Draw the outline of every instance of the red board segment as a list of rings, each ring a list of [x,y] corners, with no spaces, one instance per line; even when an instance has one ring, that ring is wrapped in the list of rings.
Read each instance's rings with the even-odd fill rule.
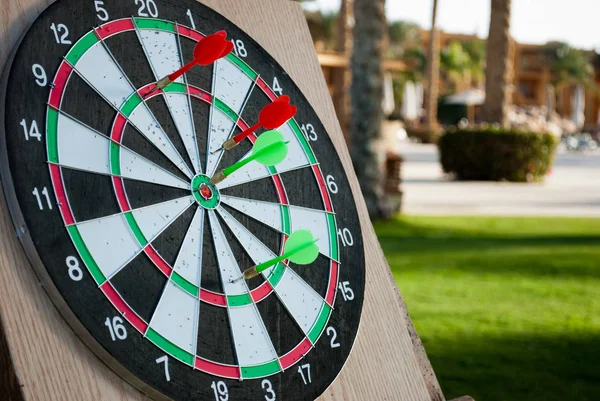
[[[328,284],[328,288],[325,300],[329,306],[333,307],[335,301],[335,297],[337,289],[339,269],[339,263],[332,260],[331,262],[329,283]]]
[[[240,372],[239,367],[227,365],[219,364],[196,356],[195,363],[195,368],[206,373],[228,378],[235,379],[240,379]]]
[[[152,245],[149,245],[144,248],[144,251],[147,255],[160,270],[169,278],[173,269],[169,265],[157,252]]]
[[[214,305],[225,307],[227,306],[226,298],[223,294],[219,294],[209,291],[202,289],[200,291],[200,299],[204,302]]]
[[[257,79],[257,84],[269,98],[270,100],[274,101],[278,98],[275,94],[262,78]]]
[[[287,369],[292,366],[300,360],[309,352],[312,347],[312,345],[309,339],[305,338],[303,342],[296,346],[294,349],[284,356],[280,358],[280,362],[283,369]]]
[[[107,282],[100,287],[104,293],[107,297],[128,322],[134,326],[139,332],[143,334],[146,332],[148,325],[128,306],[122,298],[116,291],[109,281]]]
[[[289,205],[289,201],[286,193],[280,176],[278,175],[273,175],[272,178],[276,187],[277,193],[279,199],[279,203],[283,205]]]
[[[135,29],[133,22],[130,18],[126,18],[128,19],[123,19],[112,21],[101,26],[95,29],[96,35],[101,39],[105,39],[113,35],[126,31],[131,31]]]
[[[127,120],[123,115],[119,113],[117,116],[113,125],[111,137],[112,140],[118,143],[121,143]]]
[[[60,107],[61,100],[65,89],[66,84],[74,68],[64,60],[59,67],[53,83],[54,87],[50,90],[49,104],[53,107],[58,110]]]
[[[333,213],[333,209],[331,201],[327,187],[321,171],[319,165],[313,165],[312,168],[315,175],[317,179],[321,192],[325,206],[327,212]]]
[[[207,103],[212,103],[213,99],[211,95],[204,91],[196,87],[192,86],[188,86],[188,92],[190,95],[200,99],[201,100]]]
[[[197,42],[204,38],[206,36],[196,31],[184,26],[178,25],[177,26],[177,30],[180,35],[184,37],[186,37],[192,40]]]
[[[273,289],[271,285],[270,285],[268,281],[265,281],[264,283],[250,292],[250,294],[252,298],[255,303],[259,302],[264,299],[272,293]]]
[[[112,177],[112,178],[115,191],[120,207],[123,212],[127,212],[131,210],[125,191],[124,186],[123,179],[118,177]]]
[[[57,165],[51,164],[49,165],[52,180],[58,204],[65,223],[67,225],[71,225],[76,224],[72,213],[70,209],[64,188],[60,167]]]

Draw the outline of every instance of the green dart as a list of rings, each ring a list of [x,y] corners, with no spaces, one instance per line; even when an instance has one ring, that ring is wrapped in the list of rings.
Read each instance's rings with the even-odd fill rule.
[[[245,270],[242,277],[233,282],[243,279],[250,280],[269,268],[287,259],[296,264],[301,265],[307,265],[313,263],[317,258],[319,253],[319,249],[316,243],[319,239],[315,239],[310,231],[306,230],[299,230],[291,234],[286,242],[283,255]]]
[[[287,157],[288,151],[288,142],[284,142],[284,135],[278,131],[273,130],[265,132],[259,136],[254,145],[252,151],[252,155],[215,174],[210,181],[215,185],[221,182],[226,178],[252,161],[256,161],[261,164],[267,166],[273,166],[281,162]]]

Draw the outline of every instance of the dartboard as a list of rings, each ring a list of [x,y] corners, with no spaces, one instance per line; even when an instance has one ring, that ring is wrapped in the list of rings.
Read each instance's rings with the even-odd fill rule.
[[[364,294],[365,260],[359,221],[348,178],[326,130],[310,104],[282,67],[253,39],[213,9],[191,0],[59,0],[46,9],[26,32],[5,69],[2,87],[2,180],[17,233],[39,278],[59,308],[68,307],[67,321],[98,356],[130,382],[155,399],[194,400],[311,400],[323,393],[340,372],[351,351],[358,330]],[[283,160],[274,165],[246,162],[267,130],[261,126],[231,150],[224,150],[223,143],[256,125],[264,108],[284,99],[296,107],[296,114],[275,130],[288,148]],[[157,82],[194,60],[198,44],[218,31],[234,48],[209,65],[197,65],[158,91]],[[318,251],[310,264],[296,264],[286,253],[286,241],[299,231],[312,233]],[[249,280],[241,274],[268,261],[276,261]],[[223,171],[231,171],[216,182],[214,176]],[[238,164],[236,172],[223,169]]]

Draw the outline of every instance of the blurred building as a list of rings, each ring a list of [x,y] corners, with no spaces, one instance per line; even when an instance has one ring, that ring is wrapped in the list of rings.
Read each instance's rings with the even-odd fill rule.
[[[552,83],[552,74],[549,66],[545,61],[545,45],[521,44],[514,41],[513,82],[513,104],[517,106],[544,106],[547,101],[547,85]],[[347,119],[347,100],[343,99],[348,95],[348,91],[341,88],[336,89],[336,76],[349,73],[349,57],[342,52],[325,52],[322,45],[317,44],[317,49],[321,66],[342,123],[344,126]],[[597,127],[599,119],[600,95],[592,89],[585,89],[585,127],[591,129]],[[563,118],[571,115],[572,99],[574,88],[567,85],[556,92],[556,110]],[[445,48],[453,42],[467,42],[481,39],[474,35],[448,33],[440,31],[440,48]],[[404,61],[388,59],[384,64],[386,70],[392,72],[400,72],[409,70],[412,66]],[[600,88],[600,55],[595,59],[595,80]],[[430,32],[423,30],[422,35],[422,42],[426,48],[429,41]],[[455,88],[457,92],[463,91],[470,88],[469,83],[462,83]],[[443,81],[440,85],[447,85]]]

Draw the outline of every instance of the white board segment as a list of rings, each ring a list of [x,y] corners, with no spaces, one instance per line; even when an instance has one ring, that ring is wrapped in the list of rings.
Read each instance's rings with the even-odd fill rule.
[[[329,232],[329,228],[327,214],[325,211],[321,211],[298,207],[290,206],[289,208],[291,221],[291,228],[292,232],[303,229],[311,231],[315,239],[318,239],[317,245],[319,246],[320,253],[328,257],[331,257]]]
[[[175,33],[163,31],[142,29],[138,30],[138,34],[148,60],[157,81],[179,69],[182,67],[181,57],[179,49],[179,44]],[[200,167],[195,135],[190,110],[189,98],[187,94],[164,93],[165,100],[177,129],[192,163],[197,173],[200,172]],[[178,78],[175,82],[184,83],[183,76]]]
[[[253,261],[255,265],[262,263],[277,257],[272,251],[257,238],[236,219],[223,208],[220,206],[217,210],[229,228]],[[269,276],[273,268],[271,267],[262,273],[265,277]]]
[[[106,277],[110,277],[116,272],[126,263],[141,251],[141,247],[131,231],[124,215],[116,215],[77,224],[78,229],[86,246],[102,272]]]
[[[196,136],[191,113],[191,109],[188,95],[180,93],[168,93],[164,95],[169,110],[175,124],[178,132],[186,149],[188,155],[197,173],[201,172],[201,165],[198,152]]]
[[[154,30],[142,29],[137,31],[156,78],[158,80],[174,72],[181,68],[181,58],[179,52],[179,47],[175,33],[159,30]],[[175,81],[178,82],[183,82],[182,76]]]
[[[265,178],[270,177],[271,174],[268,168],[256,162],[252,162],[227,177],[228,178],[217,185],[218,189],[223,189],[232,187]],[[241,159],[242,160],[250,156],[250,152]]]
[[[209,135],[210,144],[209,153],[207,161],[206,171],[208,176],[212,176],[214,174],[220,160],[222,152],[218,151],[222,146],[224,142],[228,140],[234,126],[234,122],[226,115],[217,108],[213,106],[211,109],[211,125]]]
[[[136,153],[125,148],[121,148],[120,152],[121,164],[121,175],[125,178],[157,184],[186,190],[190,189],[190,184],[146,159]]]
[[[265,329],[260,316],[254,304],[250,304],[243,307],[235,308],[229,308],[230,323],[233,335],[233,339],[235,346],[239,366],[249,366],[261,364],[277,359],[271,340]]]
[[[134,210],[131,212],[146,239],[151,242],[157,236],[185,211],[194,201],[192,195],[151,206]]]
[[[63,166],[86,171],[102,174],[111,174],[109,158],[109,154],[110,140],[87,127],[60,113],[58,115],[58,143],[59,163]]]
[[[237,114],[239,114],[250,89],[254,83],[240,68],[226,58],[221,58],[215,64],[215,78],[214,91],[213,95],[227,105]]]
[[[210,224],[217,261],[219,268],[223,287],[225,295],[229,296],[245,294],[249,292],[244,280],[232,281],[241,277],[242,273],[226,239],[217,217],[214,211],[208,211]]]
[[[177,259],[174,266],[174,270],[188,281],[196,286],[200,287],[201,281],[202,262],[203,236],[205,209],[198,208],[190,225],[180,249]]]
[[[285,305],[288,310],[307,336],[317,319],[324,301],[314,290],[291,269],[287,268],[281,280],[275,289],[276,293]]]
[[[119,109],[135,90],[124,75],[122,71],[100,41],[91,47],[81,58],[74,67],[77,73],[87,81],[92,87],[97,92],[102,96],[115,108]]]
[[[190,295],[169,280],[166,286],[158,306],[154,313],[150,327],[172,343],[190,353],[194,354],[197,340],[197,319],[199,311],[199,299]]]
[[[254,219],[278,231],[283,232],[281,206],[277,204],[273,203],[248,199],[244,199],[225,195],[221,195],[221,202]]]
[[[299,141],[298,138],[288,123],[286,124],[278,129],[283,135],[287,143],[288,141],[288,154],[286,158],[275,167],[279,173],[289,171],[308,166],[311,165],[306,155],[304,150]]]
[[[142,102],[133,112],[129,117],[129,122],[161,152],[179,168],[184,174],[190,178],[194,175],[192,173],[162,128],[151,113],[146,104]]]
[[[109,155],[110,145],[110,140],[88,127],[59,112],[58,123],[58,142],[59,164],[65,167],[100,174],[111,175]],[[184,189],[190,189],[189,184],[137,154],[121,146],[120,152],[121,162],[121,176],[125,178],[172,187]]]

